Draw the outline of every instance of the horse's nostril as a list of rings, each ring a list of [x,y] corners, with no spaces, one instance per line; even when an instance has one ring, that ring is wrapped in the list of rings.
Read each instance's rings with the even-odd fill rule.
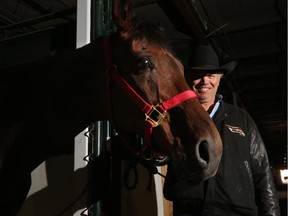
[[[209,157],[209,150],[207,141],[202,141],[199,145],[198,149],[199,151],[199,160],[201,164],[202,167],[206,167],[209,163],[210,158]]]

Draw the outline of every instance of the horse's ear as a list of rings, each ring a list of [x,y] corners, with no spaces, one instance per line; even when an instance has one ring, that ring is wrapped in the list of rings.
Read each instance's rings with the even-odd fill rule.
[[[161,23],[157,23],[156,30],[159,34],[164,35],[165,33],[165,29],[164,29],[162,24]]]
[[[123,36],[127,35],[129,32],[133,27],[133,20],[132,22],[133,16],[133,11],[132,13],[133,8],[132,3],[131,4],[130,0],[114,0],[113,3],[113,19],[118,31],[120,31]]]

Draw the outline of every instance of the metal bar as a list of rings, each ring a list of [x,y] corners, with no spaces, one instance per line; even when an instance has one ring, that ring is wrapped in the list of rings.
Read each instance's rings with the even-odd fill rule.
[[[91,18],[90,14],[91,8],[91,1],[89,0],[78,0],[77,3],[77,28],[76,43],[76,47],[79,48],[85,45],[90,43],[90,22]],[[80,139],[83,141],[79,144],[79,141],[74,143],[74,171],[75,173],[78,169],[87,167],[88,162],[82,159],[89,155],[88,139],[85,135],[85,133],[89,131],[87,127],[83,132],[76,136],[75,140]],[[82,181],[77,183],[77,179],[74,179],[75,183],[75,185],[73,189],[75,194],[77,190],[77,187],[82,187],[86,184],[87,180],[87,177],[88,173],[87,173],[82,176]],[[84,212],[88,215],[88,211],[84,209],[80,209],[72,215],[76,216],[80,216]],[[79,103],[79,101],[75,101],[75,103]],[[82,102],[85,104],[85,101]]]
[[[52,13],[50,12],[52,11],[48,10],[38,3],[34,2],[36,1],[26,0],[21,0],[23,1],[27,4],[26,5],[34,9],[38,12],[42,14],[43,14]]]
[[[208,44],[208,40],[206,37],[206,32],[203,24],[198,14],[193,6],[190,1],[184,0],[169,0],[165,1],[159,1],[159,5],[162,9],[167,15],[168,17],[174,25],[177,30],[190,35],[192,34],[194,36],[198,43],[203,44]]]
[[[63,18],[64,17],[72,14],[76,14],[76,7],[66,10],[54,13],[52,13],[42,16],[35,18],[29,19],[12,24],[11,24],[4,26],[0,26],[0,31],[12,29],[14,28],[25,27],[35,24],[36,24],[53,19],[59,18]]]

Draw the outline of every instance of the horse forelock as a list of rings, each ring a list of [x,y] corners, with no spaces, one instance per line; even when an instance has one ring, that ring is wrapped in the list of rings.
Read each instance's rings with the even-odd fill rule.
[[[159,24],[155,24],[150,22],[144,22],[137,25],[132,29],[134,30],[130,32],[130,40],[137,41],[145,42],[147,45],[152,46],[156,46],[161,48],[167,50],[171,51],[167,38],[165,37],[165,33],[163,29]]]

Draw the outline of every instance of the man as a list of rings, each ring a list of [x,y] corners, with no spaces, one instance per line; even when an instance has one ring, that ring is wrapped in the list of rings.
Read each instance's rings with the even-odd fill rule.
[[[185,68],[185,75],[188,83],[197,94],[203,107],[210,115],[218,129],[222,139],[223,145],[223,151],[221,161],[217,172],[215,176],[199,184],[195,185],[176,179],[172,166],[168,166],[168,170],[164,187],[164,194],[167,199],[173,201],[173,216],[196,216],[201,215],[216,216],[255,216],[259,215],[264,216],[280,216],[279,205],[273,178],[270,169],[267,153],[262,139],[254,122],[248,113],[244,110],[238,107],[225,103],[217,92],[220,82],[222,76],[234,70],[236,62],[232,61],[220,67],[217,55],[212,46],[203,46],[201,45],[197,47],[192,63],[192,67]]]

